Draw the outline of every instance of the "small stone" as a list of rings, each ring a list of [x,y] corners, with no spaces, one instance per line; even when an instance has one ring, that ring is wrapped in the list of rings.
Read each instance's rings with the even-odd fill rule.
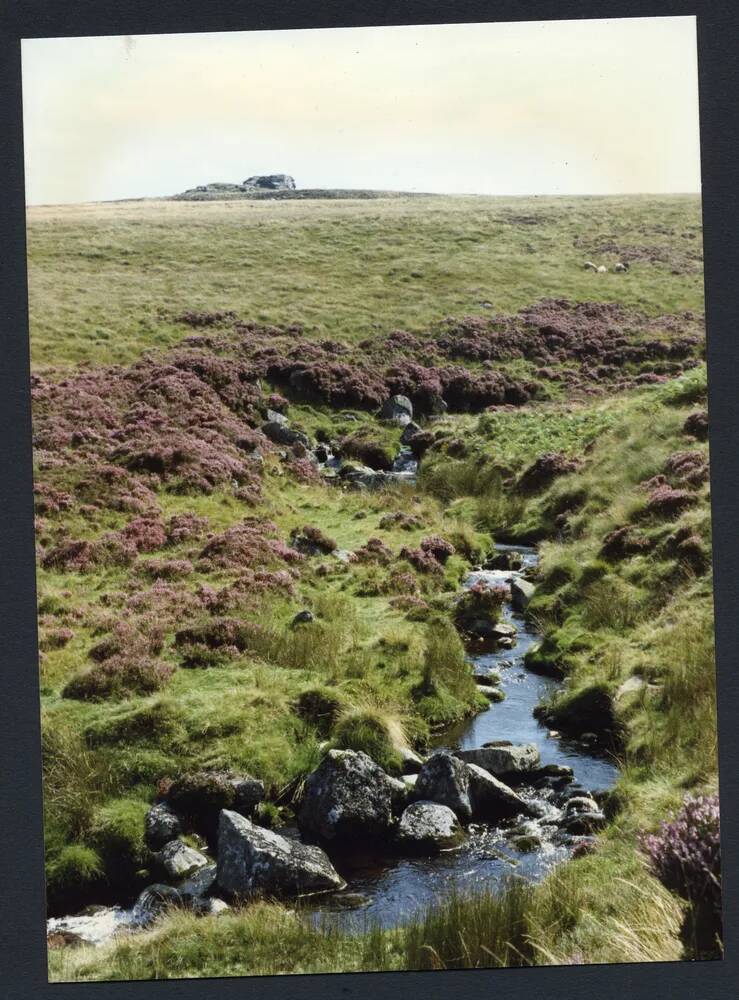
[[[208,863],[207,857],[178,840],[174,840],[166,844],[157,855],[157,859],[170,879],[177,880],[185,878],[201,868],[205,867]]]

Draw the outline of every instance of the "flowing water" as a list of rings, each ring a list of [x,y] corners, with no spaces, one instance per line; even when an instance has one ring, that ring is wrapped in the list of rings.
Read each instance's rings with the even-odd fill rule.
[[[390,927],[403,923],[449,895],[454,886],[465,892],[498,887],[513,873],[536,882],[571,854],[572,844],[560,835],[556,822],[562,814],[546,792],[523,788],[520,794],[537,805],[540,817],[526,822],[523,831],[538,836],[542,846],[530,852],[518,851],[508,839],[510,829],[473,824],[462,847],[430,858],[401,858],[362,850],[355,855],[331,859],[348,884],[347,891],[328,897],[315,897],[300,904],[307,919],[319,924],[334,924],[350,931],[360,931],[370,925]],[[575,782],[590,791],[608,790],[619,775],[613,762],[553,733],[536,721],[532,713],[536,705],[560,685],[558,681],[525,670],[523,656],[540,635],[530,625],[506,604],[503,617],[518,629],[514,648],[470,656],[476,675],[498,672],[505,698],[436,740],[436,747],[471,749],[492,740],[508,740],[515,744],[532,743],[540,749],[542,764],[566,765],[574,769]],[[84,915],[48,920],[48,932],[72,932],[90,943],[101,943],[122,928],[146,927],[153,917],[144,894],[133,908],[96,908]],[[510,570],[481,570],[471,573],[466,582],[468,587],[479,581],[501,584],[521,574]],[[498,545],[498,552],[513,548],[523,555],[523,573],[537,565],[536,550]],[[416,472],[406,455],[407,466],[398,461],[397,474],[411,476]]]

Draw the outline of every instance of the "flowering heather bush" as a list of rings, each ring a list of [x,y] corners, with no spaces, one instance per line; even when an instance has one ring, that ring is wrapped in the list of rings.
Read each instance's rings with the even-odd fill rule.
[[[372,536],[363,546],[355,550],[356,559],[360,562],[364,563],[373,562],[386,565],[392,560],[393,556],[392,550],[380,539]]]
[[[672,557],[677,559],[686,564],[695,573],[700,575],[707,571],[710,564],[710,556],[700,536],[688,527],[681,527],[665,539],[664,546],[665,552]]]
[[[419,593],[419,581],[412,572],[400,569],[395,569],[391,573],[387,581],[385,589],[390,593],[395,593],[406,596],[415,595]]]
[[[167,523],[167,539],[170,544],[176,545],[186,541],[200,537],[207,532],[209,525],[208,518],[194,513],[183,513],[172,516]]]
[[[123,544],[130,544],[137,552],[153,552],[165,546],[168,540],[167,532],[164,525],[157,517],[137,517],[130,521],[115,535]]]
[[[328,554],[336,550],[337,542],[315,525],[306,525],[301,528],[293,530],[291,534],[291,545],[301,553],[312,555],[321,553]]]
[[[707,440],[708,436],[708,413],[704,409],[690,414],[683,425],[684,432],[700,440]]]
[[[278,412],[283,413],[289,408],[289,401],[283,396],[277,393],[273,393],[268,396],[266,401],[267,407]]]
[[[419,516],[401,512],[395,512],[384,515],[379,522],[380,529],[391,529],[396,527],[405,530],[414,530],[423,527],[424,522]]]
[[[694,916],[701,923],[708,923],[708,927],[696,928],[699,937],[708,938],[708,946],[715,945],[715,937],[721,932],[721,864],[719,803],[717,795],[687,796],[674,821],[661,823],[658,833],[642,836],[641,844],[656,875],[667,888],[676,892],[693,904]]]
[[[655,487],[650,493],[646,508],[648,512],[661,516],[670,517],[676,515],[697,502],[697,494],[681,489],[674,489],[668,485],[662,484]]]
[[[455,548],[450,542],[437,535],[432,535],[421,540],[420,547],[421,549],[442,564],[446,562],[449,557],[455,553]]]
[[[139,569],[145,574],[153,579],[161,579],[166,580],[177,579],[181,579],[191,574],[194,568],[192,564],[189,560],[179,559],[154,559],[147,560],[139,564]]]
[[[136,549],[130,542],[121,540],[114,532],[99,541],[93,542],[85,540],[66,539],[53,547],[41,557],[42,568],[84,573],[102,565],[128,565],[136,558]]]
[[[213,326],[218,324],[234,322],[237,318],[235,313],[231,311],[222,311],[208,312],[188,311],[175,317],[175,322],[185,324],[194,328]]]
[[[684,451],[673,453],[668,459],[665,466],[667,474],[675,479],[697,487],[708,480],[709,472],[706,456],[701,451]]]
[[[577,471],[580,465],[578,461],[561,453],[545,453],[537,458],[519,477],[518,488],[523,492],[533,493],[541,490],[548,486],[557,477]]]
[[[64,627],[54,627],[43,631],[39,641],[39,648],[43,651],[48,651],[62,648],[70,642],[74,637],[74,633],[71,629]]]
[[[49,485],[44,483],[38,483],[34,486],[35,508],[35,513],[45,515],[51,515],[68,510],[73,506],[74,500],[70,494],[56,489]]]
[[[443,570],[441,563],[435,557],[432,553],[428,552],[421,548],[402,547],[399,554],[401,559],[405,559],[420,572],[431,574],[440,574]]]
[[[242,569],[268,566],[278,561],[297,562],[303,558],[302,554],[287,546],[280,540],[271,536],[276,535],[277,527],[272,522],[255,518],[249,518],[212,537],[201,550],[200,558],[213,566],[226,569]]]
[[[134,694],[146,695],[159,690],[165,686],[170,679],[174,669],[171,664],[161,661],[128,654],[119,654],[111,657],[69,681],[62,691],[62,697],[77,700],[96,701],[111,698],[122,698]]]
[[[295,596],[295,580],[290,571],[284,570],[272,571],[258,570],[260,571],[246,570],[236,580],[215,592],[201,585],[200,591],[204,604],[212,613],[221,615],[238,608],[255,607],[266,593],[280,593],[285,596]]]
[[[304,483],[319,482],[322,478],[319,470],[313,461],[306,457],[288,458],[284,463],[287,472],[300,482]],[[238,490],[236,496],[242,499],[241,494],[244,490]]]
[[[504,603],[509,596],[508,588],[504,586],[488,586],[481,580],[466,590],[457,603],[455,615],[458,621],[465,620],[476,617],[490,617],[496,620]]]
[[[644,536],[634,531],[632,527],[627,525],[613,530],[605,536],[600,552],[608,559],[619,560],[647,551],[651,548],[651,542]]]

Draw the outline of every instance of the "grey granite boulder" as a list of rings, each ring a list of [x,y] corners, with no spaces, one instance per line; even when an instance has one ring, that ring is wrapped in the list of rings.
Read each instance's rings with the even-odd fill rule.
[[[531,816],[532,812],[528,804],[513,790],[483,768],[472,763],[467,765],[470,802],[473,821],[496,822],[518,815]]]
[[[298,823],[302,832],[310,837],[330,842],[385,839],[395,824],[395,814],[407,790],[403,783],[391,778],[364,752],[331,749],[317,769],[307,777],[298,816]]]
[[[148,847],[155,851],[161,849],[164,845],[177,838],[182,832],[182,824],[176,813],[165,803],[155,803],[146,814],[144,825],[145,840]]]
[[[379,415],[384,419],[391,420],[404,426],[409,424],[413,418],[413,406],[409,398],[403,395],[398,394],[388,398],[383,404]]]
[[[225,809],[220,815],[218,845],[217,879],[219,887],[231,897],[246,898],[257,896],[284,897],[332,891],[342,888],[344,883],[323,850],[282,836],[276,832],[257,826],[239,814]]]
[[[416,801],[406,808],[401,817],[397,835],[398,842],[401,847],[414,852],[433,853],[454,848],[460,844],[465,836],[454,812],[446,806],[436,803],[424,801]]]
[[[511,596],[511,603],[514,611],[523,614],[526,610],[528,605],[536,590],[535,585],[522,578],[513,578],[510,584]]]
[[[456,755],[465,762],[475,764],[503,780],[523,780],[529,775],[533,775],[540,763],[540,752],[534,744],[515,745],[499,744],[487,745],[479,748],[457,751]]]
[[[418,800],[426,800],[447,806],[464,822],[471,820],[472,810],[469,794],[469,771],[465,764],[450,752],[442,750],[432,754],[423,765],[417,777],[413,797]]]
[[[208,858],[204,855],[188,846],[180,840],[172,840],[161,849],[156,856],[158,862],[171,880],[175,881],[186,878],[198,870],[208,865]]]

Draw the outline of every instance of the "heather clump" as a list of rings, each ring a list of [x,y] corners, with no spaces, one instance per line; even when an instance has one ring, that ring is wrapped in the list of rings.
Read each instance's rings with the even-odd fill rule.
[[[170,679],[174,669],[172,665],[161,660],[139,656],[129,653],[120,653],[112,656],[81,674],[74,677],[66,684],[62,692],[64,698],[88,701],[97,701],[114,698],[123,698],[132,695],[146,695],[162,689]]]
[[[722,955],[720,814],[717,795],[687,796],[673,821],[661,823],[656,833],[643,836],[641,843],[652,869],[663,884],[687,900],[690,907],[684,931],[686,945],[692,958],[714,958]]]
[[[443,567],[433,553],[420,548],[416,548],[405,546],[400,550],[399,555],[401,559],[405,559],[419,572],[425,574],[441,574],[443,571]]]
[[[380,539],[372,536],[365,544],[356,550],[354,554],[359,562],[366,563],[372,562],[387,565],[393,560],[393,551]]]
[[[660,517],[674,517],[697,502],[697,497],[695,493],[682,489],[675,489],[665,483],[661,483],[654,486],[650,491],[646,506],[647,511]]]
[[[699,486],[708,481],[709,473],[707,458],[705,454],[699,451],[680,451],[672,454],[667,460],[665,467],[666,474],[675,480],[691,486]]]
[[[686,434],[701,440],[707,440],[708,436],[708,413],[704,410],[700,410],[692,413],[686,418],[683,429]]]
[[[296,528],[291,534],[291,545],[299,553],[307,555],[329,554],[337,549],[337,544],[336,540],[327,535],[318,527],[314,525],[305,525],[300,528]]]
[[[455,547],[447,540],[437,535],[434,535],[423,538],[420,543],[420,549],[443,565],[451,556],[455,554]]]
[[[523,493],[535,493],[540,491],[551,484],[555,478],[577,471],[580,464],[577,460],[560,453],[545,453],[537,458],[521,475],[518,482],[518,490]]]
[[[400,511],[384,514],[379,523],[379,527],[384,530],[396,528],[403,530],[410,531],[424,527],[424,522],[419,516]]]
[[[208,565],[225,569],[243,569],[261,567],[281,562],[294,563],[304,558],[302,554],[275,537],[278,531],[277,527],[273,522],[258,518],[248,518],[243,521],[213,536],[200,551],[199,558]]]

